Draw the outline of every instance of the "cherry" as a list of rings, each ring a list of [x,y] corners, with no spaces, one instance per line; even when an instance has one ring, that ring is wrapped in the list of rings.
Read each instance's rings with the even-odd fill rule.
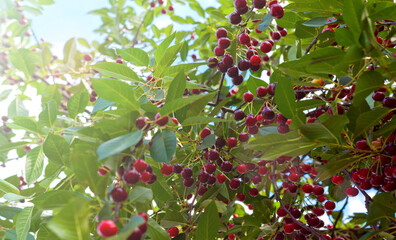
[[[242,202],[246,200],[246,197],[244,193],[237,193],[236,198],[237,200]]]
[[[273,45],[268,41],[263,41],[265,42],[262,42],[260,46],[260,50],[264,53],[269,53],[272,49]]]
[[[225,182],[226,180],[227,179],[225,175],[221,173],[220,172],[217,176],[217,181],[221,184]]]
[[[291,173],[288,177],[289,181],[293,182],[297,182],[299,179],[299,177],[297,173]]]
[[[198,180],[203,184],[207,183],[207,182],[209,178],[209,174],[205,172],[200,172],[200,174],[198,176]]]
[[[360,169],[358,170],[357,174],[360,179],[367,179],[369,173],[369,169],[365,168]]]
[[[238,38],[239,43],[243,45],[245,45],[249,44],[251,40],[249,35],[246,33],[241,33]]]
[[[213,57],[212,57],[208,59],[208,63],[209,62],[213,64],[209,64],[208,67],[211,68],[215,68],[218,64],[219,62],[217,58]]]
[[[247,130],[249,134],[256,135],[259,131],[259,129],[257,125],[249,125],[251,126],[247,126]]]
[[[217,138],[215,143],[216,147],[220,149],[224,147],[227,143],[225,139],[220,137],[221,138]]]
[[[6,116],[2,116],[1,118],[3,122],[7,122],[9,118]]]
[[[287,213],[281,206],[277,211],[277,215],[280,217],[284,217],[288,214]]]
[[[233,178],[229,183],[229,185],[230,189],[235,190],[237,190],[239,188],[241,183],[239,179],[235,178]]]
[[[171,4],[168,8],[169,11],[174,11],[174,8]]]
[[[259,194],[259,190],[256,188],[251,188],[249,191],[250,196],[255,197]]]
[[[155,116],[156,124],[159,126],[165,126],[168,122],[169,119],[168,116],[165,116],[161,118],[161,116],[158,112]]]
[[[245,133],[246,132],[241,132],[238,137],[239,141],[243,142],[247,142],[249,139],[249,134]]]
[[[275,114],[273,110],[272,109],[268,107],[264,107],[264,109],[262,111],[262,115],[265,120],[271,120],[275,118]]]
[[[119,203],[124,202],[128,197],[128,193],[123,188],[119,187],[114,187],[110,194],[110,195],[113,201]]]
[[[305,193],[310,194],[313,190],[313,189],[312,185],[308,184],[304,184],[302,187],[302,191]]]
[[[118,230],[118,228],[115,223],[111,220],[104,220],[100,222],[97,227],[97,232],[100,236],[105,238],[113,236],[117,234]]]
[[[232,137],[231,137],[227,139],[229,140],[228,141],[227,143],[229,148],[233,148],[237,146],[237,142],[236,138]]]
[[[247,59],[243,59],[239,61],[238,64],[238,69],[241,71],[245,71],[249,69],[250,67],[250,63]]]
[[[264,8],[266,4],[266,0],[253,0],[253,7],[259,9],[260,9]]]
[[[208,154],[209,161],[210,160],[215,161],[219,159],[220,156],[218,151],[214,149],[211,149]]]
[[[286,37],[288,33],[286,29],[284,29],[279,32],[282,37]]]
[[[173,170],[173,169],[172,165],[168,165],[164,163],[162,167],[161,168],[161,173],[166,176],[168,176],[172,174]]]
[[[167,232],[168,232],[168,235],[172,238],[176,237],[179,233],[179,229],[176,227],[171,227],[173,228],[169,228]]]
[[[139,212],[138,215],[139,216],[143,217],[146,223],[148,220],[148,215],[147,214],[143,212]]]
[[[128,240],[139,240],[141,239],[143,235],[142,231],[138,228],[137,227],[127,239]]]
[[[173,172],[177,174],[181,173],[183,169],[179,164],[174,164],[173,167]]]
[[[289,183],[288,190],[289,192],[293,193],[297,192],[298,188],[298,186],[296,184],[292,183],[290,185]]]
[[[83,57],[84,61],[89,62],[93,60],[93,59],[92,55],[87,53],[87,55],[86,53]]]
[[[189,168],[184,168],[181,172],[182,177],[185,179],[191,178],[193,173],[191,169]]]
[[[332,178],[332,182],[337,185],[342,185],[340,184],[344,183],[344,177],[340,175],[334,175]]]
[[[256,117],[252,114],[248,114],[245,119],[245,124],[248,126],[252,126],[256,124],[257,122],[257,121]]]
[[[370,150],[370,149],[369,145],[368,145],[366,140],[360,140],[356,142],[356,148],[360,150]]]
[[[291,223],[287,223],[289,224],[285,224],[284,228],[284,232],[287,234],[290,234],[294,232],[294,225]]]
[[[360,183],[359,182],[359,187],[364,190],[369,190],[373,187],[372,186],[370,182],[370,180],[366,179],[362,179]]]
[[[236,12],[234,12],[229,15],[229,19],[231,24],[235,25],[239,24],[242,20],[242,19],[241,15]]]
[[[294,218],[299,219],[302,215],[301,211],[296,208],[292,208],[290,211],[291,214]]]
[[[216,165],[213,163],[205,163],[203,167],[204,167],[205,171],[209,174],[213,174],[216,170]]]
[[[290,130],[289,125],[285,124],[281,124],[279,125],[278,125],[277,129],[280,134],[285,134],[289,132]]]
[[[279,19],[283,17],[284,15],[284,10],[282,6],[278,4],[272,4],[270,8],[270,14],[274,17]]]
[[[267,174],[269,169],[267,168],[269,167],[264,166],[260,166],[258,170],[258,174],[262,176],[263,176]]]
[[[251,102],[252,102],[254,97],[252,93],[248,92],[247,92],[243,94],[243,98],[246,103]]]
[[[245,117],[245,113],[241,110],[236,110],[234,113],[234,119],[237,121],[243,120]]]
[[[143,172],[142,172],[140,176],[140,180],[144,183],[148,183],[151,179],[153,175],[152,173],[145,171]]]
[[[230,40],[227,38],[223,37],[223,38],[218,39],[218,43],[219,47],[223,49],[227,49],[230,45]]]
[[[258,97],[265,97],[263,96],[267,95],[267,89],[264,87],[261,86],[256,89],[256,93]]]
[[[148,165],[147,164],[143,159],[139,159],[135,161],[133,165],[137,172],[138,171],[140,173],[146,170]]]
[[[230,67],[227,71],[227,75],[232,78],[237,77],[239,75],[239,71],[237,67],[235,66]]]
[[[123,64],[123,60],[120,58],[119,57],[116,61],[116,63]]]
[[[370,184],[373,186],[380,186],[384,183],[384,179],[385,180],[383,175],[379,174],[373,174],[375,175],[371,176],[370,180]]]
[[[307,220],[308,225],[311,226],[315,227],[316,226],[320,223],[320,219],[316,216],[311,216],[313,217],[309,217]]]
[[[136,126],[138,130],[139,128],[139,130],[144,128],[146,126],[146,122],[150,120],[146,117],[138,117],[140,118],[136,119]]]
[[[214,50],[214,54],[219,57],[224,55],[225,54],[225,50],[223,48],[219,47],[215,47]]]
[[[200,134],[201,139],[203,139],[210,135],[211,134],[211,130],[210,129],[205,127],[204,130],[203,128]]]
[[[242,84],[243,80],[243,76],[242,75],[238,75],[237,77],[232,78],[232,83],[237,86],[241,84]]]
[[[192,178],[186,178],[183,180],[183,184],[185,187],[189,187],[193,186],[194,182],[194,178],[190,177]]]
[[[327,201],[324,206],[326,210],[334,210],[336,206],[334,202],[332,201]]]
[[[201,196],[208,190],[206,186],[201,186],[198,191],[198,195]]]
[[[274,96],[276,87],[276,83],[273,83],[269,84],[267,88],[268,92],[268,94]]]
[[[247,170],[247,168],[245,164],[241,164],[237,167],[237,171],[241,174],[244,174]]]
[[[227,55],[224,55],[222,62],[227,68],[228,69],[233,66],[234,62],[234,61],[233,57],[229,54],[225,54]]]
[[[228,37],[227,36],[227,30],[224,28],[220,28],[216,31],[216,35],[215,33],[217,39],[224,38]]]
[[[382,102],[384,100],[385,96],[385,94],[381,92],[376,92],[372,95],[372,99],[376,101]]]
[[[314,214],[318,216],[320,216],[324,215],[325,211],[323,208],[315,208],[313,211]]]
[[[227,173],[232,171],[233,166],[230,162],[226,161],[224,161],[221,165],[221,167],[222,171]]]
[[[98,169],[98,175],[103,176],[105,176],[110,170],[107,166],[103,165],[102,167]],[[28,146],[25,146],[24,149],[25,152],[29,152],[30,151],[30,147]],[[28,149],[26,148],[28,147]]]
[[[284,240],[285,238],[285,236],[283,232],[278,232],[275,237],[275,240]]]
[[[313,187],[313,191],[314,195],[318,196],[323,194],[324,192],[324,188],[322,186],[316,185]]]
[[[383,106],[389,108],[396,108],[396,99],[392,97],[385,97],[382,102]]]
[[[255,66],[260,66],[261,62],[261,58],[257,55],[254,55],[250,57],[250,62],[252,66],[250,67]]]
[[[129,169],[123,175],[123,179],[126,184],[131,185],[137,184],[139,182],[140,176],[139,172],[135,171],[137,170]]]

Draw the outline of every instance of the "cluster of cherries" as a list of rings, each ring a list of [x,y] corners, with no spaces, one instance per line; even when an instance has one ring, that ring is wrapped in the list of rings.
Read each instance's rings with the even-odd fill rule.
[[[117,234],[118,232],[118,228],[115,222],[111,220],[107,219],[100,222],[97,227],[97,231],[100,236],[104,238],[108,238],[113,236]],[[137,216],[141,216],[144,220],[145,222],[138,226],[131,234],[126,240],[140,240],[142,237],[147,231],[147,226],[148,216],[147,214],[143,212],[139,212]]]
[[[156,3],[157,2],[154,1],[150,2],[150,6],[151,8],[155,8],[156,7]],[[159,0],[157,1],[159,5],[159,6],[163,6],[164,4],[164,0]],[[174,12],[174,8],[171,4],[168,8],[168,10],[172,12],[173,10]],[[168,11],[164,8],[162,8],[161,11],[162,14],[166,14],[167,12]]]

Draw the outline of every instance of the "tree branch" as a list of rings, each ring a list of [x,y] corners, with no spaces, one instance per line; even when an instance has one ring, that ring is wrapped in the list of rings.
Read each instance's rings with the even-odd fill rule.
[[[220,96],[224,80],[225,76],[225,74],[224,72],[220,81],[220,85],[218,91],[218,92],[216,99],[216,103],[215,101],[216,106],[219,104],[220,100]]]
[[[318,39],[323,33],[324,32],[320,32],[310,44],[307,48],[305,52],[305,54],[308,54],[311,49],[313,46],[314,45],[317,43]]]

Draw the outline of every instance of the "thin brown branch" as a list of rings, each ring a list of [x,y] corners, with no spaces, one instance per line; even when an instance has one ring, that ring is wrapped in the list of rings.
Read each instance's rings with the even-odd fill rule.
[[[224,72],[221,78],[220,83],[220,84],[217,95],[215,105],[216,103],[216,107],[219,103],[220,101],[220,96],[223,84],[224,84],[225,73]]]
[[[305,54],[308,54],[312,47],[317,43],[318,39],[323,33],[324,32],[320,32],[310,44],[307,48],[305,52]]]
[[[339,212],[333,224],[332,235],[333,240],[335,236],[335,234],[336,226],[341,217],[341,215],[346,207],[348,203],[349,197],[347,197],[345,202],[343,206]]]

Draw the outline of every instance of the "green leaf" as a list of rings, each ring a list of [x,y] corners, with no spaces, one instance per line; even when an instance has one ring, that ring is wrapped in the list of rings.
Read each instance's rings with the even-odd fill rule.
[[[16,68],[21,71],[25,74],[26,79],[30,79],[31,75],[34,73],[36,65],[31,51],[26,49],[16,49],[18,50],[13,50],[10,52],[10,56],[9,56],[11,64]]]
[[[293,117],[296,113],[296,105],[297,107],[296,101],[295,92],[294,94],[293,86],[290,79],[283,77],[278,80],[278,81],[275,92],[275,102],[277,105],[281,113],[287,118],[293,118]]]
[[[115,104],[115,102],[111,102],[106,100],[102,98],[99,98],[96,102],[92,111],[92,114],[99,111],[107,108]]]
[[[32,200],[31,201],[35,206],[36,207],[43,210],[50,210],[63,207],[72,199],[79,198],[83,198],[81,199],[85,198],[83,197],[77,193],[71,191],[65,190],[53,190],[41,194],[36,197]]]
[[[230,122],[231,120],[224,119],[218,118],[214,118],[202,116],[197,116],[195,117],[190,117],[184,120],[182,124],[182,126],[198,125],[201,124],[215,123],[220,122]]]
[[[374,138],[381,137],[381,136],[385,138],[384,139],[388,138],[396,128],[396,118],[391,118],[393,119],[384,125],[378,130],[373,133]]]
[[[335,32],[335,38],[338,44],[344,46],[351,46],[355,44],[355,42],[353,39],[353,34],[349,28],[336,28],[334,34]]]
[[[293,3],[289,4],[286,8],[293,9],[298,9],[299,12],[308,12],[323,13],[327,13],[326,15],[328,15],[328,13],[332,13],[338,14],[341,12],[343,5],[343,1],[341,0],[334,0],[330,1],[324,0],[317,0],[313,1],[309,0],[294,0]]]
[[[87,48],[90,49],[90,45],[88,41],[86,39],[82,38],[79,38],[77,39],[78,43]]]
[[[275,19],[272,15],[268,13],[262,20],[262,21],[257,28],[259,31],[263,31],[267,30],[269,26],[270,26],[273,19]]]
[[[169,130],[164,130],[155,136],[152,145],[150,149],[150,153],[153,159],[157,162],[163,162],[169,164],[170,161],[175,152],[176,148],[177,140],[176,136],[174,132]]]
[[[176,35],[176,32],[175,32],[172,34],[161,42],[161,43],[157,48],[155,52],[155,58],[156,62],[159,62],[163,57],[165,52],[168,48],[174,39]]]
[[[0,101],[2,101],[8,98],[9,94],[13,91],[11,89],[7,89],[3,91],[0,93]]]
[[[163,56],[156,66],[154,74],[155,77],[162,77],[167,69],[175,60],[183,45],[183,43],[179,43],[179,44],[169,47],[165,52]]]
[[[360,157],[352,156],[345,154],[341,155],[337,155],[333,158],[332,159],[328,159],[328,163],[318,169],[318,174],[315,180],[318,182],[323,181],[330,178],[336,174],[337,174],[348,167],[349,166],[360,159]]]
[[[303,19],[303,18],[295,12],[290,10],[284,10],[284,15],[281,19],[276,19],[277,26],[278,25],[284,28],[295,28],[296,22],[304,20]]]
[[[355,42],[358,42],[362,29],[363,22],[362,15],[364,7],[362,0],[344,0],[343,13],[343,18],[345,22],[346,23],[353,34],[355,39]]]
[[[134,186],[132,190],[129,195],[129,202],[132,203],[136,202],[143,203],[151,201],[153,198],[153,193],[151,189],[149,188],[144,187],[140,186]]]
[[[182,71],[178,73],[172,81],[170,85],[169,84],[168,92],[166,96],[165,105],[173,100],[180,98],[182,98],[186,87],[186,77],[183,71]]]
[[[12,118],[17,117],[28,117],[29,114],[27,109],[25,107],[22,100],[20,98],[16,97],[10,104],[8,108],[8,117],[12,119]]]
[[[11,219],[16,215],[24,209],[21,208],[5,206],[0,206],[0,216],[1,216],[7,219]]]
[[[2,179],[0,179],[0,191],[4,193],[10,193],[19,194],[19,191],[17,187],[16,187],[12,184]]]
[[[30,143],[28,142],[13,142],[9,143],[5,143],[0,145],[0,152],[7,152],[14,149],[24,146]]]
[[[197,67],[209,64],[206,62],[196,62],[194,63],[184,63],[168,67],[164,74],[164,76],[174,77],[175,76],[181,72],[187,72],[197,68]]]
[[[296,23],[295,30],[295,34],[297,38],[302,38],[300,39],[309,38],[315,38],[317,34],[316,30],[313,28],[303,25],[303,21],[300,21]]]
[[[203,140],[201,145],[197,146],[197,149],[200,150],[201,150],[212,147],[214,145],[215,145],[216,140],[216,136],[213,134],[209,134],[211,135],[206,136]]]
[[[46,224],[41,224],[39,230],[37,234],[37,239],[44,240],[59,240],[59,239],[56,234],[49,230]]]
[[[150,11],[148,11],[144,17],[143,22],[143,26],[146,27],[152,23],[154,18],[154,11],[152,10]]]
[[[330,19],[326,17],[315,17],[303,23],[304,26],[313,27],[321,27],[326,25],[331,24],[337,21],[336,19],[330,18]],[[330,21],[327,20],[329,19]]]
[[[153,192],[154,197],[156,201],[161,200],[159,201],[167,202],[167,201],[172,199],[173,197],[172,193],[171,193],[170,189],[166,183],[166,180],[161,176],[159,176],[157,175],[158,178],[156,182],[154,182],[151,186],[151,188]]]
[[[388,108],[380,107],[376,109],[362,114],[357,118],[355,131],[354,132],[355,136],[359,136],[360,135],[365,131],[374,126],[380,123],[381,119],[387,115],[391,110],[388,109]]]
[[[150,59],[148,55],[144,50],[137,48],[130,48],[126,49],[117,49],[116,51],[123,59],[136,65],[137,66],[148,66],[150,61]]]
[[[73,37],[66,42],[63,51],[64,60],[63,58],[64,65],[65,64],[73,68],[74,68],[75,63],[74,60],[74,56],[75,56],[77,52],[76,45],[76,41]]]
[[[312,140],[326,142],[334,142],[338,143],[341,136],[341,132],[349,121],[346,115],[336,115],[331,117],[322,123],[310,123],[303,125],[300,129],[302,134],[306,137]]]
[[[127,65],[111,62],[100,62],[96,64],[92,66],[92,67],[103,75],[111,77],[118,79],[131,81],[140,82],[141,82],[141,80],[138,76],[133,70],[126,66]]]
[[[20,240],[26,240],[30,228],[32,215],[34,207],[32,206],[27,206],[29,207],[25,207],[18,215],[16,221],[16,227],[17,239]]]
[[[151,239],[166,240],[170,240],[170,238],[168,234],[165,230],[165,229],[160,226],[156,221],[150,218],[147,223],[148,227],[147,234]]]
[[[39,115],[39,123],[45,126],[52,128],[57,117],[57,109],[56,102],[52,100],[48,102],[47,102],[44,107],[42,111]]]
[[[89,95],[87,91],[80,91],[80,92],[72,96],[67,103],[68,112],[70,117],[74,119],[77,115],[79,113],[85,112],[84,111],[86,106],[88,105],[89,101]]]
[[[369,210],[368,211],[368,224],[370,224],[377,223],[379,219],[387,217],[394,217],[396,210],[396,200],[392,193],[378,193],[373,197],[373,202],[370,206]]]
[[[165,116],[182,108],[194,102],[204,98],[213,98],[216,94],[216,92],[212,92],[204,95],[196,95],[188,97],[184,97],[171,100],[173,101],[167,102],[165,103],[160,112],[161,116]]]
[[[67,142],[63,137],[50,133],[47,137],[43,145],[43,150],[48,159],[54,163],[60,165],[67,165],[65,164],[66,162],[65,155],[69,153],[70,152],[70,148],[68,143]]]
[[[90,240],[89,227],[90,208],[86,200],[78,199],[72,199],[69,203],[58,212],[47,224],[48,228],[57,235],[60,239],[69,239]]]
[[[384,82],[384,80],[383,76],[379,73],[375,71],[365,71],[358,79],[356,85],[356,87],[353,100],[353,105],[358,104],[360,104],[370,93],[379,88],[383,86]]]
[[[203,239],[207,240],[216,239],[218,232],[219,229],[221,225],[220,221],[216,204],[214,201],[210,201],[212,202],[205,208],[204,212],[199,219],[198,225],[197,227],[196,238],[199,239]]]
[[[132,132],[118,137],[110,140],[100,145],[97,150],[98,158],[99,161],[104,159],[108,157],[119,153],[130,147],[134,146],[136,144],[141,140],[143,133],[141,130],[137,130],[139,131]]]
[[[41,145],[39,146],[34,148],[27,154],[25,166],[25,174],[28,185],[32,184],[35,181],[41,176],[43,170],[44,164],[44,159],[43,146]]]
[[[135,99],[134,88],[130,85],[124,82],[116,80],[110,79],[93,79],[93,86],[98,95],[109,101],[118,103],[133,110],[139,110],[139,102]]]
[[[298,101],[297,104],[297,111],[304,110],[312,109],[316,107],[324,105],[326,103],[322,100],[318,99],[310,99],[308,100]]]
[[[136,228],[143,224],[145,220],[140,216],[133,216],[120,232],[115,236],[107,239],[112,240],[123,240],[127,239]]]
[[[31,132],[36,133],[38,133],[38,128],[37,123],[33,120],[29,118],[18,118],[12,123],[7,123],[7,127],[8,126],[13,129],[24,129]]]

